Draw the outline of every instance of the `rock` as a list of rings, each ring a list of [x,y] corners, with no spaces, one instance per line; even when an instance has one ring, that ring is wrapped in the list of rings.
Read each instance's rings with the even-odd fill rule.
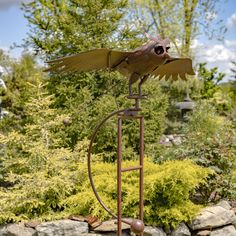
[[[191,224],[189,225],[191,229],[195,230],[202,229],[210,229],[215,228],[226,225],[231,224],[234,222],[235,222],[236,217],[233,210],[228,210],[220,206],[211,206],[213,207],[208,207],[203,209],[201,213],[194,219],[193,220]]]
[[[229,201],[229,202],[232,207],[232,208],[236,208],[236,200],[233,200]]]
[[[97,232],[112,232],[117,231],[117,220],[112,220],[108,221],[102,222],[102,224],[95,228],[94,231]],[[130,225],[123,223],[122,224],[122,230],[129,229],[130,229]]]
[[[236,230],[234,226],[230,225],[228,226],[226,226],[222,228],[213,230],[210,235],[211,236],[236,236]]]
[[[191,233],[188,228],[184,223],[182,223],[178,226],[177,227],[177,228],[171,232],[171,236],[191,236]]]
[[[0,227],[0,236],[36,236],[37,234],[36,230],[35,230],[31,228],[27,228],[22,224],[11,224]]]
[[[99,233],[91,232],[87,234],[80,234],[80,236],[117,236],[117,232],[103,232]],[[122,231],[122,236],[129,236],[131,235],[129,230],[124,230],[126,231]]]
[[[85,235],[88,236],[117,236],[117,232],[103,232],[100,234],[95,234],[97,233],[91,234],[93,233]],[[122,231],[122,236],[130,236],[131,235],[129,230],[124,230],[126,231]]]
[[[80,234],[80,236],[103,236],[104,234],[88,233],[86,234]]]
[[[232,208],[232,209],[236,215],[236,208]]]
[[[236,218],[233,223],[232,221],[232,225],[236,228]]]
[[[202,231],[198,231],[196,235],[199,236],[210,236],[211,232],[210,230],[200,230]]]
[[[182,141],[180,136],[176,136],[173,141],[173,142],[175,145],[179,145],[183,142]]]
[[[66,219],[67,220],[62,220],[47,222],[41,224],[36,227],[37,233],[38,231],[38,236],[78,236],[84,233],[84,234],[88,233],[88,224],[85,222],[74,221]]]
[[[216,206],[220,206],[228,210],[231,210],[232,208],[228,202],[224,200],[220,201]]]
[[[30,221],[25,223],[24,224],[25,227],[36,229],[35,228],[40,224],[42,223],[39,221]]]
[[[144,236],[166,236],[166,233],[160,228],[153,227],[149,226],[146,226],[144,230]]]

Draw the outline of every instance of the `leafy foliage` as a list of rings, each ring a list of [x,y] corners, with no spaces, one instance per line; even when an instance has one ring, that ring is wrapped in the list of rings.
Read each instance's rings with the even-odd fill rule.
[[[189,193],[194,192],[195,187],[204,182],[207,176],[210,172],[206,169],[198,166],[190,161],[173,161],[167,162],[162,165],[153,164],[149,159],[145,159],[145,222],[151,224],[161,224],[174,227],[183,220],[188,221],[199,211],[200,206],[195,205],[189,201]],[[114,164],[101,164],[96,163],[93,167],[93,172],[95,184],[105,204],[111,208],[113,212],[116,212],[116,197],[117,199],[116,186],[114,180],[116,177],[116,168]],[[80,189],[79,193],[70,197],[65,201],[67,205],[73,213],[91,214],[97,216],[102,219],[109,217],[109,214],[103,210],[101,208],[97,203],[97,201],[89,189],[89,182],[86,182]],[[137,217],[138,207],[138,172],[130,172],[124,174],[122,180],[122,189],[123,215],[129,217]],[[126,167],[138,164],[134,161],[127,161],[122,164]]]
[[[229,198],[234,199],[236,194],[235,190],[235,180],[233,180],[233,171],[235,171],[236,165],[235,130],[233,127],[232,123],[225,118],[217,115],[216,110],[206,101],[204,102],[200,102],[192,114],[189,118],[189,122],[185,125],[184,129],[185,137],[182,144],[179,146],[175,146],[166,151],[160,160],[171,159],[189,159],[193,160],[198,164],[202,166],[210,168],[216,172],[208,179],[208,184],[200,188],[199,192],[202,196],[201,201],[205,202],[218,200],[220,198]]]
[[[138,22],[145,31],[161,35],[163,37],[169,37],[177,54],[183,56],[191,56],[191,47],[197,35],[204,34],[211,38],[213,37],[222,38],[226,29],[222,21],[213,17],[217,10],[217,5],[220,1],[212,0],[196,0],[192,1],[174,0],[164,0],[160,1],[152,0],[135,0],[131,2],[131,14],[135,19],[134,21]],[[218,26],[216,28],[213,22]]]
[[[1,199],[0,203],[1,215],[1,222],[12,222],[36,218],[47,219],[55,219],[71,214],[92,214],[104,219],[108,217],[107,213],[99,206],[90,188],[85,164],[88,142],[85,140],[78,142],[73,151],[69,149],[61,147],[61,138],[56,131],[64,124],[62,123],[67,116],[50,107],[54,101],[54,97],[44,92],[46,87],[40,81],[32,89],[36,96],[25,103],[25,113],[27,117],[27,123],[23,126],[23,130],[13,131],[0,135],[0,140],[4,148],[2,155],[2,169],[3,183],[8,183],[8,187],[2,187],[0,191]],[[159,213],[155,207],[159,201],[162,207],[157,221],[161,223],[174,226],[182,220],[189,219],[196,213],[199,207],[192,204],[188,199],[189,192],[193,192],[195,187],[203,182],[209,173],[208,169],[203,169],[188,161],[178,161],[166,163],[162,166],[154,165],[148,158],[145,162],[146,189],[146,221],[154,224],[154,215]],[[104,200],[112,209],[116,209],[116,187],[114,183],[116,165],[112,164],[95,162],[93,172],[95,183]],[[131,172],[126,174],[123,180],[124,215],[136,217],[138,202],[138,172]],[[135,165],[135,161],[128,161],[123,165],[128,166]],[[182,207],[185,202],[191,210],[186,212]],[[104,153],[99,156],[94,155],[95,160],[102,160]],[[154,112],[148,115],[159,115]]]
[[[113,1],[92,1],[86,2],[78,0],[76,1],[52,1],[46,2],[41,0],[39,1],[32,1],[23,5],[26,17],[31,24],[31,36],[28,42],[45,58],[53,58],[58,56],[74,54],[79,52],[96,48],[108,48],[119,47],[126,39],[130,39],[130,43],[125,47],[136,47],[141,40],[132,38],[133,34],[129,28],[123,31],[119,29],[124,25],[125,10],[127,5],[127,0]],[[70,122],[60,134],[64,137],[62,145],[73,149],[78,140],[82,140],[90,136],[93,128],[99,119],[103,116],[116,108],[122,107],[124,103],[124,98],[126,82],[117,72],[106,72],[84,73],[62,76],[54,74],[50,76],[48,83],[48,89],[49,93],[54,94],[56,99],[54,103],[54,107],[70,114]],[[113,151],[110,143],[111,137],[114,137],[114,127],[106,129],[112,134],[103,134],[102,146],[100,150],[109,150]],[[114,159],[114,154],[106,158],[110,160]],[[106,143],[107,147],[103,148]]]
[[[23,54],[19,61],[16,61],[9,57],[7,61],[0,62],[1,67],[2,65],[3,67],[5,62],[5,72],[2,77],[6,84],[7,90],[1,95],[2,101],[2,105],[9,113],[9,119],[5,119],[0,122],[0,126],[3,131],[14,129],[19,129],[25,122],[27,118],[25,112],[25,104],[30,98],[34,96],[38,92],[34,90],[34,86],[41,81],[43,76],[41,70],[37,65],[35,57],[29,54]]]
[[[92,214],[104,219],[108,217],[107,213],[99,206],[89,186],[85,162],[87,157],[88,140],[84,140],[76,144],[74,151],[60,146],[60,139],[55,132],[62,125],[66,115],[58,114],[55,109],[50,107],[54,98],[44,93],[45,86],[40,83],[33,88],[38,92],[36,97],[29,100],[25,105],[28,121],[20,131],[13,131],[0,135],[0,140],[4,148],[2,163],[3,182],[8,183],[8,187],[1,187],[0,194],[1,223],[18,221],[39,218],[46,220],[59,218],[71,214]],[[162,206],[157,222],[174,226],[183,220],[190,219],[196,214],[199,207],[191,203],[188,198],[189,192],[193,192],[195,187],[202,183],[209,173],[207,169],[201,168],[189,161],[179,161],[169,162],[159,166],[146,159],[145,163],[146,189],[146,221],[154,224],[154,215],[160,212],[156,209],[158,201]],[[95,161],[93,169],[93,174],[98,191],[102,194],[104,200],[112,209],[116,209],[116,186],[114,182],[116,165],[112,164],[97,162],[102,156],[94,156]],[[136,217],[138,202],[138,172],[130,172],[123,178],[124,215]],[[135,161],[126,161],[123,166],[135,166]],[[191,210],[186,211],[183,207],[184,202]]]
[[[1,171],[2,179],[0,183],[2,187],[0,192],[1,198],[1,222],[8,222],[28,219],[43,215],[62,211],[63,207],[60,204],[60,200],[72,194],[76,191],[76,186],[82,183],[83,179],[87,175],[85,170],[77,169],[78,162],[82,163],[85,158],[88,141],[78,142],[74,153],[70,150],[59,146],[61,141],[54,131],[62,126],[66,115],[62,114],[57,114],[55,109],[50,108],[54,98],[44,93],[45,87],[39,82],[36,86],[32,86],[32,90],[37,95],[25,103],[25,113],[27,117],[27,123],[19,130],[14,130],[4,134],[0,134],[0,141],[3,148],[1,155],[2,167]]]
[[[218,73],[218,68],[216,67],[209,70],[206,67],[206,63],[200,63],[199,66],[198,70],[199,76],[203,83],[202,96],[203,99],[207,99],[212,98],[216,91],[219,90],[218,83],[224,78],[225,74],[223,73]]]

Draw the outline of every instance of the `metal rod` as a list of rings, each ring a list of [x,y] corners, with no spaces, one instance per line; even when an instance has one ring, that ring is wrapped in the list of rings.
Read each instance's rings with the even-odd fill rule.
[[[142,168],[142,166],[138,166],[134,167],[122,168],[121,171],[124,172],[130,171],[137,170]]]
[[[121,173],[127,171],[135,170],[139,169],[139,174],[140,172],[139,179],[139,219],[143,222],[143,169],[144,147],[144,120],[143,116],[138,115],[133,111],[140,111],[141,109],[136,107],[136,108],[123,109],[113,112],[106,117],[98,124],[93,133],[90,142],[88,150],[88,173],[91,185],[95,195],[97,199],[104,209],[110,214],[118,220],[118,236],[122,236],[122,222],[123,222],[132,226],[134,230],[135,221],[125,220],[127,219],[122,219],[122,188],[121,184],[122,180],[121,177]],[[106,121],[114,115],[118,115],[118,144],[117,175],[117,190],[118,194],[117,205],[117,215],[111,212],[111,210],[107,207],[105,205],[98,194],[95,187],[92,176],[91,165],[92,146],[96,136],[101,127],[105,124]],[[122,169],[122,119],[140,119],[140,161],[140,166],[135,167],[131,167]],[[139,234],[143,236],[143,233]]]
[[[122,179],[121,175],[122,157],[122,120],[119,116],[118,121],[118,151],[117,168],[117,185],[118,199],[117,204],[118,228],[118,236],[122,236],[122,188],[121,183]]]
[[[103,119],[96,127],[92,135],[89,146],[88,151],[88,163],[87,161],[88,169],[88,173],[91,186],[96,197],[98,201],[105,210],[114,217],[117,218],[117,216],[113,213],[112,212],[103,202],[98,194],[98,193],[95,186],[92,176],[91,165],[92,147],[97,134],[97,133],[107,120],[117,114],[123,113],[124,112],[128,110],[126,109],[123,109],[113,112]]]
[[[143,215],[144,201],[143,186],[144,168],[144,134],[144,117],[141,117],[140,120],[140,166],[142,166],[139,171],[140,172],[139,181],[139,217],[143,222]],[[140,234],[143,235],[143,233]]]

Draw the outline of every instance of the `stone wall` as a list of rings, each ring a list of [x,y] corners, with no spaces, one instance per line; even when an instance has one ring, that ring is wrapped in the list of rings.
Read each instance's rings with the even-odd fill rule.
[[[144,232],[144,236],[216,236],[236,236],[236,208],[232,208],[227,201],[222,201],[216,205],[204,208],[198,216],[190,223],[181,223],[174,231],[165,232],[162,228],[146,226]],[[0,236],[106,236],[113,236],[117,235],[116,231],[117,227],[116,221],[114,220],[103,222],[101,224],[91,224],[91,222],[86,222],[85,218],[72,217],[71,219],[67,219],[48,222],[41,223],[37,222],[32,222],[4,225],[0,226]],[[124,236],[133,235],[130,231],[129,225],[123,223],[122,227]]]

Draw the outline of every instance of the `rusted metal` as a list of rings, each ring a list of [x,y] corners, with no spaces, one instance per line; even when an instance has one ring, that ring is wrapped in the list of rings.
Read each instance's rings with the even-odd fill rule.
[[[87,161],[88,167],[88,173],[91,186],[96,197],[98,201],[107,212],[115,218],[117,218],[117,216],[113,213],[112,212],[103,202],[98,194],[95,186],[94,183],[92,176],[91,167],[91,159],[92,149],[93,143],[96,137],[97,133],[99,130],[105,123],[108,119],[116,115],[126,111],[128,109],[123,109],[121,110],[115,111],[110,114],[101,121],[96,127],[94,131],[90,140],[90,142],[88,150],[88,163]]]
[[[91,158],[92,146],[97,133],[103,124],[110,118],[115,115],[119,115],[118,120],[118,167],[119,171],[118,176],[118,183],[119,191],[121,191],[121,167],[122,151],[121,147],[122,141],[122,119],[140,119],[140,164],[141,168],[139,168],[140,177],[139,182],[139,208],[140,206],[139,215],[140,220],[135,220],[130,223],[131,227],[136,232],[141,232],[143,227],[143,167],[144,145],[144,118],[138,114],[140,110],[140,100],[146,98],[142,93],[142,84],[151,76],[158,76],[160,80],[161,78],[176,80],[180,77],[181,79],[186,80],[186,74],[194,75],[191,58],[173,58],[169,56],[168,51],[170,42],[168,38],[164,40],[159,37],[153,37],[147,36],[151,39],[148,43],[138,48],[131,52],[124,52],[105,48],[92,50],[74,55],[53,60],[48,62],[51,66],[44,71],[50,72],[65,73],[78,71],[79,72],[84,72],[103,69],[116,70],[127,77],[129,81],[129,94],[128,99],[134,99],[134,106],[133,108],[116,111],[107,116],[96,128],[91,139],[88,151],[88,170],[90,182],[96,198],[106,211],[116,218],[117,216],[111,212],[111,210],[105,206],[97,192],[91,174]],[[118,207],[118,226],[120,227],[121,221],[121,197],[119,194],[118,201],[120,203]],[[138,88],[138,94],[133,94],[132,87],[135,82],[139,81]],[[118,234],[120,236],[120,230]]]
[[[139,171],[140,172],[139,179],[139,218],[142,222],[143,221],[143,217],[144,199],[143,187],[144,169],[144,117],[141,117],[140,120],[140,159],[139,157],[140,162],[140,166],[142,166]],[[140,234],[143,235],[143,232]]]
[[[125,172],[129,171],[138,170],[142,168],[144,166],[137,166],[135,167],[122,168],[121,171],[121,172]]]
[[[91,185],[94,193],[97,199],[103,208],[117,220],[118,231],[117,232],[118,236],[122,236],[122,222],[129,224],[134,232],[139,235],[143,235],[144,226],[143,219],[143,175],[144,143],[144,117],[137,113],[142,110],[139,107],[139,99],[145,98],[142,96],[129,96],[128,99],[134,99],[135,103],[133,108],[124,109],[116,111],[112,113],[106,117],[99,123],[95,129],[91,138],[89,147],[88,152],[88,172]],[[118,137],[117,144],[118,142],[117,153],[117,196],[118,194],[117,201],[117,215],[114,214],[103,202],[97,192],[93,180],[91,170],[91,156],[93,143],[99,130],[105,123],[109,119],[117,114],[117,121]],[[122,168],[122,121],[126,119],[135,119],[139,120],[140,145],[139,156],[139,166],[124,168]],[[122,219],[122,172],[134,171],[139,169],[139,219],[128,220]]]
[[[49,72],[65,73],[82,72],[86,72],[104,69],[115,70],[119,72],[129,80],[128,85],[129,91],[129,95],[133,97],[132,85],[138,81],[139,81],[138,90],[139,95],[142,95],[142,91],[141,87],[146,80],[152,76],[156,76],[160,79],[164,78],[167,79],[176,80],[180,77],[181,79],[186,80],[186,74],[195,75],[192,66],[192,60],[189,58],[177,58],[171,57],[168,53],[170,40],[166,39],[162,39],[159,37],[149,37],[150,39],[148,43],[137,48],[133,51],[120,51],[112,49],[103,48],[90,50],[73,55],[60,58],[46,62],[51,66],[44,71]]]
[[[117,167],[117,195],[118,193],[117,201],[118,223],[118,235],[121,236],[122,234],[122,179],[121,175],[122,157],[122,120],[119,116],[118,121],[118,150]]]

